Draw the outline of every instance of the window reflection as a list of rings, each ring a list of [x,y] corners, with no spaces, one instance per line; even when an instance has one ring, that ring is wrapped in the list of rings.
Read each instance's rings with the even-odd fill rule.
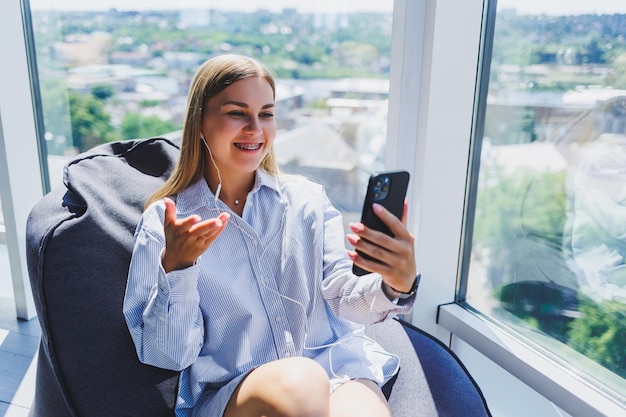
[[[513,0],[498,5],[477,187],[466,299],[470,305],[520,331],[543,350],[567,362],[573,371],[591,375],[623,399],[626,374],[626,170],[626,7],[609,14],[577,13],[563,5],[560,11],[540,9],[523,13],[509,7]]]

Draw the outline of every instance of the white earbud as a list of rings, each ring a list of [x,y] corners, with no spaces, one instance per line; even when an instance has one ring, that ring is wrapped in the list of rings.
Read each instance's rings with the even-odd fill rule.
[[[222,187],[222,181],[220,172],[214,159],[211,151],[202,133],[200,134],[201,138],[201,139],[208,151],[212,162],[217,172],[218,176],[219,183],[216,190],[215,195],[215,200],[219,199],[220,192]]]

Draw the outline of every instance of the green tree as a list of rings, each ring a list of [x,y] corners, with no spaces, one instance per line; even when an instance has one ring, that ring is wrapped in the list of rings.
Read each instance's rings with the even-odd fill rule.
[[[623,53],[614,60],[613,65],[613,73],[607,77],[607,83],[608,85],[618,89],[626,89],[626,53]]]
[[[91,94],[85,95],[73,92],[69,94],[69,103],[73,142],[78,152],[82,152],[95,146],[103,143],[112,141],[118,139],[110,123],[110,117],[104,108],[104,103]]]
[[[42,80],[40,87],[44,127],[45,135],[47,139],[47,153],[55,155],[63,155],[72,136],[71,132],[69,103],[67,89],[66,85],[61,78],[55,77],[50,77]]]
[[[106,101],[110,97],[114,96],[115,92],[113,86],[109,84],[97,84],[92,87],[92,95],[98,99],[102,101]]]
[[[585,53],[585,59],[586,63],[602,64],[606,62],[604,54],[605,54],[605,51],[602,39],[600,34],[594,33],[589,36],[584,47]]]
[[[618,301],[603,301],[599,304],[586,298],[581,304],[580,311],[583,315],[574,321],[569,334],[571,347],[620,376],[626,379],[626,304]]]
[[[125,139],[145,138],[159,136],[179,129],[180,127],[170,121],[163,120],[156,116],[147,116],[145,117],[137,113],[129,113],[124,118],[121,125],[121,136]]]
[[[566,213],[565,209],[566,195],[563,172],[544,172],[538,173],[528,169],[519,169],[509,173],[497,166],[486,166],[481,169],[478,189],[472,245],[474,254],[488,253],[488,259],[483,260],[487,266],[487,275],[495,288],[514,282],[524,280],[550,282],[572,288],[576,287],[575,278],[565,263],[562,246]]]

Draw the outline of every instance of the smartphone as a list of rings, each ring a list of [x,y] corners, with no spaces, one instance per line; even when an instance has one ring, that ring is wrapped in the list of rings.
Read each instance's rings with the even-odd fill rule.
[[[398,218],[401,219],[410,176],[408,172],[404,170],[389,170],[375,173],[371,175],[369,179],[365,198],[361,218],[361,222],[369,228],[377,230],[392,236],[394,236],[387,226],[374,212],[372,208],[373,203],[377,203],[383,206]],[[363,275],[371,272],[353,264],[353,272],[357,275]],[[367,255],[359,252],[364,258],[373,259]]]

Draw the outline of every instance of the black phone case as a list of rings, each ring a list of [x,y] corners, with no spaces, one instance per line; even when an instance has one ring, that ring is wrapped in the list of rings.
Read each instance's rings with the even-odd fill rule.
[[[370,177],[364,202],[361,219],[361,223],[365,224],[369,228],[374,229],[393,236],[390,230],[377,215],[373,212],[372,205],[375,202],[379,203],[398,218],[402,218],[403,209],[409,181],[409,172],[402,170],[392,170],[374,173]],[[385,178],[390,178],[388,193],[385,198],[380,199],[375,197],[375,192],[377,181]],[[353,272],[357,275],[364,275],[370,272],[353,264]],[[371,259],[368,255],[360,253],[360,255],[366,258]]]

